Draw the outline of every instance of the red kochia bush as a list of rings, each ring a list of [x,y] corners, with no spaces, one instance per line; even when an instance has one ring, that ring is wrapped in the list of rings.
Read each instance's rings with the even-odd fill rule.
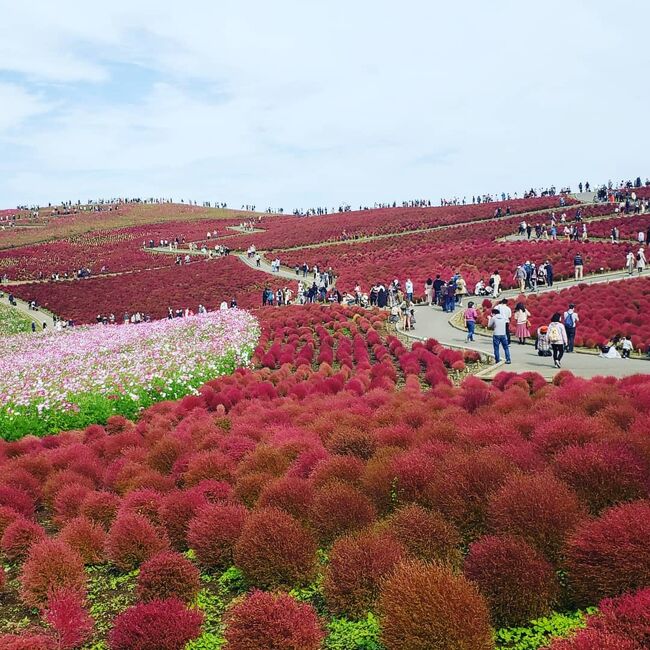
[[[550,559],[554,560],[558,558],[566,537],[575,527],[585,515],[576,495],[566,485],[547,473],[512,476],[491,498],[489,506],[489,523],[492,530],[498,533],[518,535],[540,550]]]
[[[201,565],[207,568],[226,568],[232,564],[234,546],[241,533],[249,511],[244,506],[238,505],[228,505],[210,504],[199,509],[196,517],[189,522],[187,538],[189,546],[195,551],[197,559]]]
[[[94,624],[93,620],[83,605],[83,600],[77,592],[64,589],[53,592],[48,599],[47,609],[44,615],[46,622],[55,630],[60,650],[72,650],[78,647],[92,636]]]
[[[615,507],[605,511],[598,519],[584,522],[568,540],[566,552],[570,586],[574,593],[578,604],[592,604],[605,597],[612,596],[631,591],[650,585],[650,501],[639,501]]]
[[[263,588],[290,588],[308,583],[313,577],[315,570],[317,546],[313,536],[288,514],[275,508],[261,509],[250,515],[245,523],[234,550],[235,563],[243,572],[250,584]]]
[[[644,462],[627,446],[621,443],[597,442],[579,446],[573,446],[566,448],[554,458],[554,470],[559,477],[573,488],[576,492],[588,505],[591,512],[597,514],[605,508],[626,501],[642,498],[648,495],[648,469]]]
[[[373,532],[365,532],[338,540],[332,548],[324,582],[324,593],[328,607],[333,613],[358,618],[362,617],[373,608],[378,595],[381,581],[405,555],[405,551],[401,544],[387,533]]]
[[[120,504],[120,497],[110,492],[102,491],[89,492],[82,503],[80,509],[80,514],[87,517],[93,521],[100,524],[106,529],[110,527],[115,517]]]
[[[18,488],[7,485],[0,485],[0,505],[10,507],[26,517],[33,516],[35,509],[34,499],[26,492]]]
[[[106,533],[100,524],[96,523],[85,517],[81,516],[69,521],[60,532],[59,537],[81,556],[85,564],[100,564],[104,559],[104,549],[106,537]]]
[[[128,512],[121,515],[113,524],[108,534],[106,542],[106,552],[110,561],[124,571],[130,571],[136,568],[143,562],[157,553],[168,548],[167,540],[162,537],[159,532],[144,516]]]
[[[326,544],[330,543],[343,534],[362,528],[375,519],[376,511],[371,501],[358,490],[349,484],[337,482],[330,482],[316,494],[311,514],[310,520],[317,532],[320,541]]]
[[[464,575],[477,584],[482,594],[486,599],[491,611],[491,617],[495,627],[522,625],[530,620],[549,613],[558,594],[558,587],[553,568],[547,560],[537,551],[520,539],[506,535],[500,536],[486,536],[471,545],[464,563]]]
[[[7,558],[11,561],[22,561],[26,556],[32,544],[45,538],[46,534],[42,526],[21,516],[19,516],[11,523],[6,528],[0,542],[0,547]]]
[[[0,506],[0,541],[7,527],[20,516],[18,512],[12,508],[7,506]]]
[[[643,647],[650,647],[650,588],[645,588],[633,594],[628,594],[615,598],[602,600],[599,604],[599,612],[588,619],[588,626],[601,631],[618,633],[633,640]]]
[[[585,629],[577,632],[577,634],[566,639],[557,639],[547,648],[550,650],[642,650],[642,647],[625,637],[609,632],[604,632],[593,629]]]
[[[301,478],[285,476],[275,480],[264,487],[261,492],[257,504],[258,507],[275,507],[285,511],[300,520],[306,519],[312,504],[313,496],[312,487],[309,482]]]
[[[206,498],[196,489],[182,491],[178,490],[165,495],[160,509],[160,513],[167,533],[173,547],[180,552],[187,549],[187,536],[189,523],[196,514],[200,507],[206,504]]]
[[[188,609],[179,599],[166,599],[136,605],[128,609],[116,618],[108,639],[109,650],[182,650],[188,642],[200,635],[203,616],[200,611]]]
[[[57,644],[53,638],[44,634],[27,634],[17,635],[4,635],[0,636],[0,647],[3,650],[57,650]]]
[[[299,603],[287,594],[275,594],[254,590],[246,599],[238,603],[227,613],[225,636],[229,650],[318,650],[324,637],[317,615],[312,606],[305,603]]]
[[[30,551],[21,573],[21,597],[26,604],[33,607],[39,607],[45,605],[51,592],[60,589],[65,589],[80,595],[85,593],[86,577],[82,558],[73,550],[62,541],[55,539],[44,539],[33,546]]]
[[[379,602],[382,630],[382,640],[388,650],[415,650],[429,648],[444,650],[492,650],[494,645],[487,606],[474,585],[445,567],[413,561],[408,561],[399,565],[394,573],[383,583]]]
[[[157,554],[142,564],[137,581],[137,592],[138,598],[144,601],[151,601],[157,599],[176,598],[188,603],[192,602],[197,596],[200,586],[200,574],[194,565],[180,553],[168,551]]]
[[[444,520],[440,514],[432,512],[414,504],[405,506],[397,510],[392,514],[387,523],[387,529],[415,558],[426,561],[447,563],[455,567],[460,563],[461,555],[459,548],[461,541],[460,536],[453,526]]]

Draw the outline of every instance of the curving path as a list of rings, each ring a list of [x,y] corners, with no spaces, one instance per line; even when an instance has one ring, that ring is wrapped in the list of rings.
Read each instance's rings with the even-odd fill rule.
[[[493,358],[491,335],[476,333],[474,342],[466,342],[466,332],[452,325],[450,315],[444,312],[438,307],[429,307],[425,305],[418,307],[416,313],[416,331],[402,333],[417,340],[432,338],[449,347],[476,350]],[[562,361],[562,369],[569,370],[576,375],[587,378],[602,375],[620,377],[650,372],[650,364],[644,359],[605,359],[595,354],[579,352],[565,355]],[[502,361],[480,374],[484,378],[490,378],[502,370],[517,372],[535,371],[550,380],[558,371],[549,357],[539,357],[532,343],[521,347],[514,341],[510,348],[512,360],[512,364],[504,365],[503,349],[501,352]],[[592,284],[627,280],[638,276],[630,276],[625,272],[589,275],[578,283]],[[542,288],[538,292],[557,291],[577,284],[573,279],[555,283],[552,288]],[[513,298],[520,294],[518,290],[503,291],[500,297]]]
[[[44,311],[39,307],[38,311],[30,310],[27,302],[19,298],[15,297],[16,304],[15,308],[10,306],[6,285],[2,285],[0,288],[3,294],[0,298],[0,303],[1,303],[19,311],[30,320],[36,322],[39,329],[43,329],[43,325],[45,324],[47,328],[54,329],[54,320],[52,314],[46,311]]]

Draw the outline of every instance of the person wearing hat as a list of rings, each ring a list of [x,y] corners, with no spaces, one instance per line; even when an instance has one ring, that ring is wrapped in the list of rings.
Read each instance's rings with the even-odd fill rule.
[[[550,341],[548,335],[548,327],[545,325],[541,325],[537,330],[537,334],[535,346],[540,357],[551,356],[552,354]]]
[[[646,259],[643,246],[641,246],[638,251],[636,255],[636,267],[639,274],[641,274],[645,267],[646,263]]]

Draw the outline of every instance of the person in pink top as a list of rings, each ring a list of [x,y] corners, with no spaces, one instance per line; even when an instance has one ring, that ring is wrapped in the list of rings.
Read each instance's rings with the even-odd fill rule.
[[[466,340],[469,341],[474,341],[474,335],[476,320],[478,316],[478,313],[474,306],[474,302],[470,301],[467,308],[464,312],[464,319],[466,327],[468,332]]]

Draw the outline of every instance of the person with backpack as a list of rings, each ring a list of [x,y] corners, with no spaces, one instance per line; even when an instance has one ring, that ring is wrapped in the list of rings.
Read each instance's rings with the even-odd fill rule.
[[[639,274],[641,274],[645,268],[646,263],[646,259],[643,247],[640,247],[636,255],[636,267]]]
[[[570,303],[567,311],[564,312],[563,321],[564,319],[563,327],[567,339],[566,344],[566,352],[573,353],[574,349],[574,344],[577,324],[579,320],[578,314],[575,310],[575,303]]]
[[[548,339],[551,345],[554,365],[557,368],[561,368],[561,361],[565,350],[565,346],[569,346],[569,340],[567,330],[561,322],[561,314],[557,312],[552,317],[551,322],[548,327],[547,332]]]
[[[584,264],[583,259],[580,253],[577,253],[574,258],[574,278],[577,280],[583,278]]]

